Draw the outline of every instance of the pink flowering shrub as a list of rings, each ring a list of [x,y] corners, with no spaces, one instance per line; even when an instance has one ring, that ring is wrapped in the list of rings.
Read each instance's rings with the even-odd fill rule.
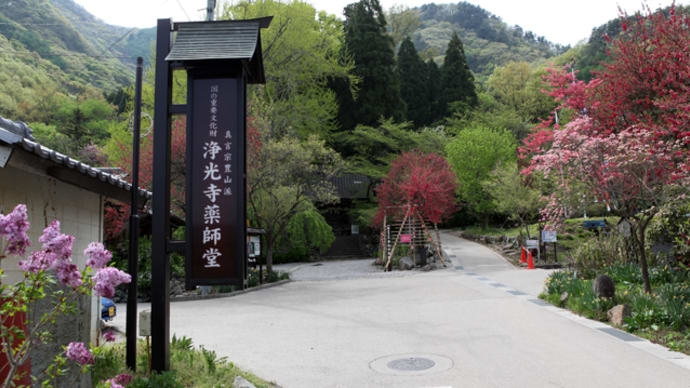
[[[106,342],[114,342],[116,339],[114,332],[111,330],[107,331],[105,331],[102,336]]]
[[[89,349],[81,342],[71,342],[66,348],[64,353],[67,358],[75,362],[80,365],[89,365],[94,364],[94,359],[93,355]]]
[[[25,315],[25,330],[0,325],[0,352],[4,353],[9,363],[9,370],[5,381],[0,382],[3,387],[11,385],[19,367],[27,362],[31,350],[36,344],[50,340],[50,324],[63,314],[74,312],[73,304],[79,296],[95,294],[99,296],[112,297],[116,286],[132,281],[130,275],[115,268],[106,266],[113,256],[98,242],[91,243],[84,252],[87,259],[85,268],[80,269],[72,260],[74,237],[61,233],[59,221],[55,220],[44,229],[38,240],[42,248],[32,252],[18,263],[24,274],[24,280],[12,285],[7,285],[0,282],[0,295],[3,295],[3,302],[0,308],[0,322],[7,322],[9,318],[18,315]],[[27,233],[29,224],[25,205],[17,205],[13,211],[6,215],[0,214],[0,260],[11,256],[25,256],[30,243]],[[94,364],[94,357],[86,345],[80,342],[72,342],[66,348],[64,353],[67,358],[83,366]],[[53,302],[47,311],[35,311],[37,302],[46,298]],[[112,331],[103,335],[107,342],[115,339]],[[56,377],[63,368],[52,366],[54,372],[51,376]],[[55,280],[67,289],[51,287]],[[56,363],[61,363],[60,358],[56,356]]]
[[[110,388],[122,388],[131,382],[133,378],[131,375],[127,374],[121,374],[113,378],[105,381],[110,384]]]

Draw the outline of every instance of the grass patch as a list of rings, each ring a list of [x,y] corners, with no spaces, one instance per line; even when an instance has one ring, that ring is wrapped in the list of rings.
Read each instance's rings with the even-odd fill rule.
[[[644,293],[639,267],[632,263],[611,265],[603,269],[600,273],[605,273],[612,278],[616,286],[615,296],[611,299],[597,299],[592,290],[592,280],[579,277],[572,271],[560,271],[552,273],[546,281],[544,293],[539,297],[557,306],[566,308],[591,319],[607,321],[607,311],[616,304],[628,304],[631,308],[631,315],[627,318],[622,328],[632,333],[668,347],[673,350],[690,354],[690,269],[680,264],[676,267],[667,266],[650,268],[650,280],[652,284],[653,294]],[[565,292],[569,293],[567,299],[562,302],[561,295]]]
[[[189,387],[210,388],[230,386],[237,375],[241,376],[251,382],[258,388],[269,388],[275,385],[240,369],[224,357],[218,357],[215,352],[201,347],[195,349],[190,338],[183,337],[178,339],[174,335],[170,345],[170,371],[159,375],[155,374],[148,376],[148,372],[146,345],[144,341],[140,340],[137,345],[137,372],[133,374],[133,380],[127,387],[132,388],[185,388]],[[107,344],[94,349],[95,364],[91,370],[94,387],[105,388],[109,385],[103,382],[120,374],[132,374],[126,367],[125,343]]]

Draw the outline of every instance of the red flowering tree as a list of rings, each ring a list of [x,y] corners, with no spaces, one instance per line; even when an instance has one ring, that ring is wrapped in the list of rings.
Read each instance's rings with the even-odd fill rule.
[[[377,194],[379,205],[373,224],[377,227],[381,225],[385,214],[391,217],[404,217],[404,206],[409,205],[414,206],[422,217],[432,223],[437,224],[446,219],[456,210],[455,199],[455,193],[457,189],[456,177],[447,161],[440,155],[433,153],[426,154],[420,151],[403,152],[397,159],[393,161],[389,173],[377,189]]]
[[[562,128],[546,119],[525,141],[521,156],[533,156],[525,174],[540,171],[547,176],[553,175],[561,182],[543,213],[546,218],[555,223],[565,215],[568,194],[572,187],[582,186],[595,197],[608,203],[613,213],[630,221],[633,227],[632,239],[637,247],[645,290],[651,292],[645,252],[645,233],[647,226],[662,204],[671,200],[687,189],[690,146],[690,21],[686,15],[677,13],[672,7],[667,17],[660,11],[635,18],[632,25],[623,24],[623,34],[611,44],[609,50],[610,62],[588,83],[576,80],[572,71],[551,69],[546,79],[552,88],[549,94],[562,104],[558,109],[574,111],[574,120]]]

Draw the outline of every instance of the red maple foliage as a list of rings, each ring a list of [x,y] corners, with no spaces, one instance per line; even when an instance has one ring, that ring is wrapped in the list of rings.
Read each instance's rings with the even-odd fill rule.
[[[384,215],[395,218],[403,216],[406,206],[414,206],[422,217],[434,224],[439,223],[450,216],[456,210],[455,195],[457,188],[456,178],[448,162],[440,155],[433,153],[426,154],[420,151],[403,152],[392,164],[387,176],[376,190],[379,203],[379,207],[373,222],[374,227],[381,227]]]

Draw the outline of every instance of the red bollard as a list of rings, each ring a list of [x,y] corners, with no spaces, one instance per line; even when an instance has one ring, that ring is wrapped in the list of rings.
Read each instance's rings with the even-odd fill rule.
[[[523,246],[521,249],[521,256],[520,263],[527,263],[525,248]]]
[[[527,269],[535,269],[535,268],[534,264],[531,250],[529,251],[528,260],[528,264]]]

